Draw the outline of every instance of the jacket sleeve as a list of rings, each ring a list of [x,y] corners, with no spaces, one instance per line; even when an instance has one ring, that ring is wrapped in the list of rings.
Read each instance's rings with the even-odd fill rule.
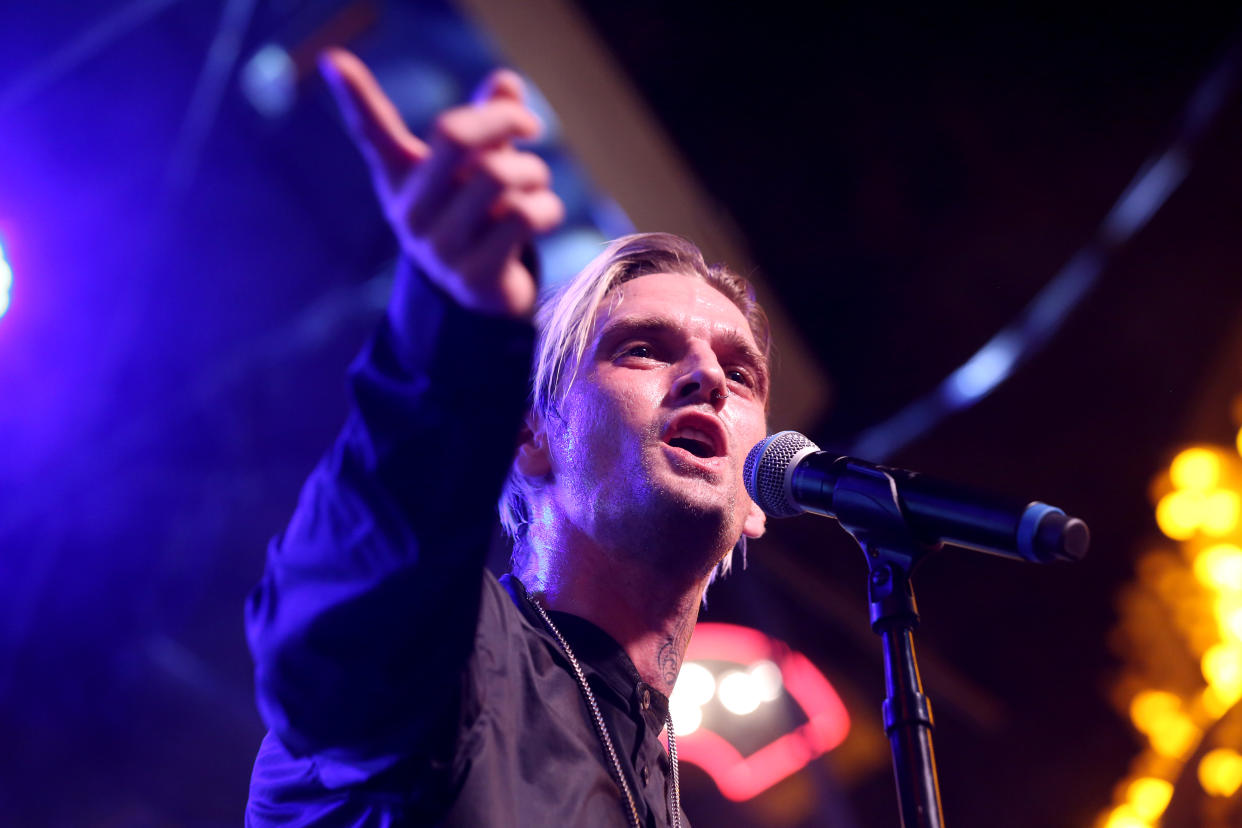
[[[480,316],[461,309],[418,274],[408,274],[418,316],[413,353],[400,362],[384,322],[350,370],[353,409],[336,443],[308,477],[288,528],[269,545],[265,571],[246,608],[247,635],[256,665],[256,690],[260,711],[271,730],[292,756],[316,755],[369,776],[428,744],[455,714],[462,674],[472,647],[479,610],[481,574],[494,521],[496,499],[511,460],[525,401],[534,334],[530,323]]]

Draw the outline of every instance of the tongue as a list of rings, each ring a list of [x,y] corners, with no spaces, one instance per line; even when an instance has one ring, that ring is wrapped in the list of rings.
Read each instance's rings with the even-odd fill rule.
[[[705,458],[713,456],[713,449],[708,445],[699,441],[682,437],[678,437],[669,441],[671,445],[681,448],[701,458]]]

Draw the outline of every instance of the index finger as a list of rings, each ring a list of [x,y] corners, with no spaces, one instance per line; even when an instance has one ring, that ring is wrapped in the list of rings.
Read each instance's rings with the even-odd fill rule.
[[[349,51],[335,47],[325,51],[320,57],[320,69],[332,93],[352,138],[375,173],[383,175],[392,182],[413,165],[425,160],[429,153],[428,147],[408,130],[399,113],[364,63]]]

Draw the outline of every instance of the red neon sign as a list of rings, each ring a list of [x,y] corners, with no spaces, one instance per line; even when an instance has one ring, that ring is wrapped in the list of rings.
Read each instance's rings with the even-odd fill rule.
[[[849,732],[849,716],[834,688],[817,668],[802,654],[792,650],[782,642],[751,628],[722,623],[702,623],[697,626],[686,654],[686,660],[718,660],[745,664],[768,659],[779,667],[785,690],[802,709],[808,721],[745,757],[724,737],[704,727],[677,739],[679,760],[694,763],[706,771],[726,798],[735,801],[750,799],[840,744]]]

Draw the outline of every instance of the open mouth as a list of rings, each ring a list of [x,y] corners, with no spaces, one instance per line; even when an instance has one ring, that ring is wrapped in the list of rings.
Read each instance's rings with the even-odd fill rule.
[[[705,417],[694,415],[678,417],[664,435],[664,442],[673,447],[681,449],[700,459],[710,459],[723,455],[726,439],[718,424]]]
[[[682,436],[673,438],[668,441],[670,445],[683,449],[700,458],[707,458],[716,456],[715,451],[711,443],[705,440]]]

